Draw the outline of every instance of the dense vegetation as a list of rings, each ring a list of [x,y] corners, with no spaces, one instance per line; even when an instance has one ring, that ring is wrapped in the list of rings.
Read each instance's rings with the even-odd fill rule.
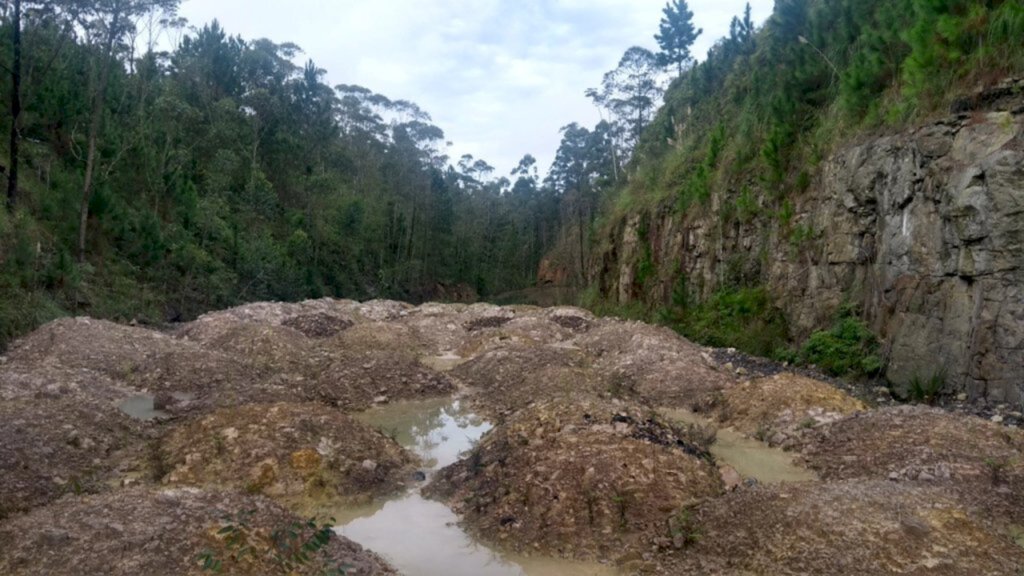
[[[0,343],[50,317],[73,312],[143,322],[181,321],[209,309],[247,301],[331,296],[361,298],[382,296],[406,299],[485,297],[531,284],[542,254],[554,243],[560,201],[554,189],[542,187],[533,158],[527,155],[510,178],[497,178],[484,160],[446,158],[444,134],[415,103],[389,99],[357,85],[326,86],[325,73],[311,61],[299,67],[300,49],[292,44],[232,37],[215,22],[195,30],[175,17],[176,0],[20,1],[19,28],[10,2],[4,4],[0,62],[11,71],[14,46],[21,46],[20,111],[17,122],[19,150],[9,172],[21,166],[7,209],[0,208]],[[178,39],[172,52],[157,52],[151,39],[161,34]],[[0,92],[10,95],[14,76],[4,73]],[[0,126],[9,131],[14,113],[3,113]]]
[[[755,27],[748,13],[734,18],[730,35],[719,40],[700,63],[686,67],[672,80],[658,114],[645,126],[620,184],[596,192],[600,206],[592,223],[592,254],[608,253],[613,232],[632,214],[647,218],[668,213],[681,220],[713,217],[720,230],[742,227],[765,234],[776,229],[799,252],[817,233],[793,223],[792,197],[805,191],[817,165],[845,140],[865,131],[896,128],[948,112],[955,100],[1004,78],[1024,73],[1024,2],[1010,0],[777,0],[772,17],[760,28]],[[821,364],[832,372],[874,373],[878,369],[873,340],[861,321],[845,313],[833,328],[817,334],[801,347],[789,342],[784,318],[766,297],[760,262],[768,253],[754,250],[741,261],[727,260],[715,286],[695,286],[679,273],[673,297],[645,290],[651,264],[650,247],[644,247],[634,269],[641,300],[618,312],[666,322],[688,336],[708,343]],[[585,292],[592,307],[615,309],[596,288]]]

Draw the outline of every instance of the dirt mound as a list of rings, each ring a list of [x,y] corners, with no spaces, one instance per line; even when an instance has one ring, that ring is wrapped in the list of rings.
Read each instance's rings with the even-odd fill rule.
[[[77,370],[91,370],[118,379],[126,377],[149,356],[173,350],[177,343],[172,337],[151,330],[87,318],[67,318],[52,321],[12,344],[8,357],[8,364],[32,367],[50,363]]]
[[[631,389],[647,402],[655,405],[679,408],[691,408],[703,402],[727,385],[733,382],[733,375],[716,368],[700,347],[679,336],[667,328],[656,327],[640,323],[617,320],[603,320],[573,341],[596,358],[594,365],[596,369],[619,382],[617,386]]]
[[[412,474],[413,458],[399,446],[373,429],[334,409],[316,404],[275,404],[271,405],[252,405],[222,410],[176,427],[161,443],[162,468],[168,470],[163,482],[171,484],[189,484],[238,490],[282,498],[301,498],[311,500],[358,500],[395,491]]]
[[[901,406],[852,415],[818,430],[804,449],[804,460],[821,474],[823,479],[874,478],[935,480],[941,478],[967,480],[989,480],[994,463],[1010,463],[1024,458],[1024,434],[981,419],[951,414],[938,409],[918,406]]]
[[[0,573],[13,576],[46,574],[50,576],[97,574],[132,576],[142,575],[165,576],[210,574],[203,570],[202,554],[208,554],[223,563],[221,573],[242,575],[305,574],[323,574],[341,567],[350,575],[395,574],[380,558],[341,536],[325,533],[329,540],[310,562],[291,571],[283,567],[280,561],[293,555],[302,544],[312,540],[316,531],[301,524],[296,531],[298,545],[287,544],[287,532],[299,519],[265,499],[228,493],[205,492],[193,489],[127,490],[95,496],[66,499],[0,525]],[[241,559],[234,559],[244,548],[249,550]]]
[[[179,483],[240,490],[281,498],[307,501],[336,500],[363,500],[395,491],[411,475],[414,459],[394,441],[339,411],[317,404],[274,404],[270,405],[251,405],[218,411],[175,429],[161,442],[160,452],[165,483]]]
[[[352,320],[339,316],[320,312],[315,313],[302,314],[282,320],[282,325],[296,330],[309,338],[327,338],[332,337],[354,325]]]
[[[899,482],[912,481],[931,484],[952,484],[968,503],[984,510],[992,516],[1020,523],[1024,521],[1024,433],[974,417],[953,414],[937,409],[918,406],[902,406],[856,414],[823,427],[812,435],[803,450],[802,460],[827,480],[859,478],[876,478]]]
[[[705,498],[717,496],[723,490],[718,472],[700,448],[691,444],[676,431],[639,408],[605,401],[577,399],[573,402],[557,401],[535,404],[517,413],[486,435],[467,458],[442,470],[427,490],[430,495],[448,500],[469,526],[485,538],[519,551],[540,552],[580,558],[615,558],[628,548],[643,547],[651,536],[661,534],[679,511]]]
[[[374,322],[361,324],[352,327],[324,344],[328,351],[333,352],[341,351],[348,352],[375,352],[384,351],[394,355],[410,359],[414,359],[423,354],[428,347],[428,343],[422,341],[417,332],[410,327],[397,323]]]
[[[68,396],[0,401],[0,518],[45,504],[58,498],[64,494],[101,491],[116,483],[118,465],[124,461],[119,453],[134,445],[144,445],[145,437],[140,423],[119,412],[113,404],[86,401],[81,396]]]
[[[250,398],[258,397],[259,383],[264,377],[260,370],[244,359],[190,342],[182,341],[176,349],[153,356],[138,364],[125,381],[133,387],[158,394],[165,393],[190,396],[200,402],[228,396],[233,392],[247,392]]]
[[[23,362],[0,364],[0,400],[57,398],[83,396],[91,401],[115,403],[133,392],[131,388],[103,373],[85,369],[78,369],[65,367],[52,360],[47,360],[42,363],[33,363]]]
[[[394,320],[400,318],[414,308],[412,305],[402,302],[387,300],[371,300],[358,305],[355,309],[359,315],[368,320],[379,322]]]
[[[1016,575],[1024,566],[1024,551],[981,517],[969,513],[954,496],[940,489],[881,481],[855,481],[824,484],[808,483],[743,489],[703,505],[693,512],[683,529],[682,549],[662,557],[659,571],[676,574],[767,574],[778,575],[819,574],[860,576],[866,574],[967,575]],[[673,547],[667,536],[662,545],[670,551]]]
[[[472,389],[472,401],[487,414],[499,416],[513,412],[536,400],[550,398],[572,391],[597,393],[601,387],[600,378],[586,368],[587,360],[582,351],[566,347],[544,346],[518,340],[493,342],[494,349],[480,354],[451,370],[450,374],[459,381]]]
[[[455,391],[455,385],[446,375],[425,366],[414,357],[401,357],[385,350],[369,350],[361,352],[344,350],[334,354],[331,363],[324,368],[315,381],[310,383],[310,398],[350,410],[361,410],[373,405],[395,401],[427,398],[450,394]]]
[[[774,446],[779,445],[789,448],[798,444],[802,435],[819,425],[835,421],[849,414],[868,409],[863,403],[844,392],[825,382],[790,373],[784,373],[773,376],[747,381],[728,387],[708,405],[700,408],[711,408],[719,421],[744,433],[765,441]]]

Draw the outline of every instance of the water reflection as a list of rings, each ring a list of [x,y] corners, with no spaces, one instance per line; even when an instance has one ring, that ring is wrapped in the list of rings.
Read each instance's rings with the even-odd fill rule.
[[[606,566],[545,558],[525,558],[497,552],[477,542],[460,528],[456,515],[444,504],[423,498],[417,488],[395,499],[345,509],[334,513],[339,533],[382,555],[404,574],[412,576],[611,576],[617,572]],[[357,416],[360,420],[385,432],[423,459],[427,476],[454,462],[474,445],[491,426],[489,422],[467,411],[458,400],[443,399],[437,400],[399,403],[372,409]]]

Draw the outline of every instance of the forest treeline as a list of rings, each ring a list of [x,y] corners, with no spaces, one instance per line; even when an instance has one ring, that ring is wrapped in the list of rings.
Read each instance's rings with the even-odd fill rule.
[[[447,158],[445,135],[415,103],[386,97],[358,85],[327,85],[325,71],[306,60],[296,44],[233,37],[216,22],[194,29],[176,17],[174,0],[88,0],[33,2],[4,2],[1,57],[5,72],[0,93],[20,95],[13,163],[3,153],[4,175],[18,175],[6,209],[0,209],[0,342],[54,316],[73,313],[144,322],[178,321],[211,309],[254,300],[292,300],[324,296],[410,299],[485,296],[531,284],[541,257],[555,240],[560,204],[558,191],[542,183],[534,158],[526,154],[513,174],[497,177],[489,164],[473,157]],[[6,106],[1,125],[9,132],[16,108]],[[160,52],[157,38],[173,38],[174,50]],[[19,55],[19,90],[13,92],[15,52]]]
[[[546,255],[577,288],[586,287],[602,237],[627,214],[656,208],[685,215],[704,209],[714,193],[730,206],[728,218],[786,217],[787,196],[806,186],[809,171],[839,139],[856,131],[907,122],[941,110],[955,93],[1024,69],[1024,5],[1018,0],[777,0],[771,18],[759,28],[746,10],[699,64],[690,50],[700,31],[685,0],[670,0],[659,27],[652,22],[652,47],[628,47],[617,67],[586,92],[604,119],[595,126],[565,125],[554,163],[545,174],[528,153],[511,174],[499,174],[482,158],[448,158],[445,135],[415,103],[386,97],[364,86],[327,84],[326,73],[290,42],[235,37],[215,22],[195,27],[177,17],[178,0],[6,0],[0,4],[0,95],[4,100],[0,154],[8,200],[0,211],[0,343],[57,315],[74,314],[156,323],[185,320],[207,310],[255,300],[293,300],[312,297],[487,298],[531,285]],[[740,276],[723,288],[755,288],[758,279]],[[692,305],[682,294],[676,308]]]

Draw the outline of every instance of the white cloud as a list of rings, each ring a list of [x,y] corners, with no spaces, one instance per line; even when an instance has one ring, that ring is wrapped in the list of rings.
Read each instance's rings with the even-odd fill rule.
[[[559,128],[573,121],[592,126],[599,117],[582,92],[599,84],[604,72],[614,68],[623,52],[633,44],[655,49],[654,36],[665,0],[326,0],[185,0],[180,11],[196,26],[218,18],[227,31],[249,39],[266,37],[277,42],[294,41],[321,67],[327,69],[330,84],[360,84],[392,98],[412,100],[428,111],[454,144],[450,153],[455,158],[467,152],[496,166],[499,174],[506,174],[524,153],[533,153],[545,169],[550,163],[559,142]],[[706,30],[693,51],[702,56],[716,39],[728,33],[729,20],[742,12],[746,0],[689,0],[696,24]],[[752,0],[755,20],[762,21],[771,11],[772,0]]]

